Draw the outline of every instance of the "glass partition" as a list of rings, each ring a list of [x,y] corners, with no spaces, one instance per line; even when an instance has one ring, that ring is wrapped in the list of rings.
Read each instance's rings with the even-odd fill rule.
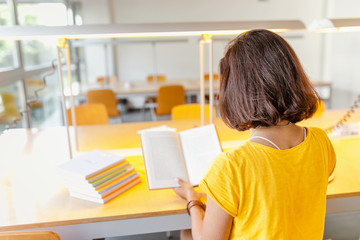
[[[57,75],[56,73],[45,78],[46,83],[46,87],[44,87],[43,77],[45,74],[34,76],[25,80],[28,99],[31,119],[31,126],[40,128],[44,127],[55,126],[63,125],[63,119],[61,105],[61,100],[59,88],[58,83]]]

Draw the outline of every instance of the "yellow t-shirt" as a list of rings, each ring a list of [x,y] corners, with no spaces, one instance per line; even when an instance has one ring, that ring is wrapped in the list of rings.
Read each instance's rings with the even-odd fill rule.
[[[306,240],[322,239],[324,226],[324,220],[326,209],[326,194],[329,176],[335,168],[336,158],[332,145],[325,132],[319,128],[309,127],[307,131],[307,137],[303,142],[292,148],[284,150],[279,150],[249,141],[237,148],[222,153],[214,160],[200,183],[200,188],[220,206],[234,218],[231,232],[230,239],[267,239],[287,239],[297,239]]]

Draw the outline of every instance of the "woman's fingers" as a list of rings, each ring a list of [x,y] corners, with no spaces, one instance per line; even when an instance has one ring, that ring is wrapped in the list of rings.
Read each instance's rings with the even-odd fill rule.
[[[189,185],[187,182],[180,178],[175,178],[175,181],[182,187],[188,187]]]
[[[173,188],[173,189],[177,195],[186,200],[187,200],[189,194],[187,193],[193,189],[189,189],[188,185],[185,181],[180,178],[175,178],[175,181],[181,186],[177,187]]]
[[[192,200],[199,199],[201,198],[202,194],[194,190],[193,186],[192,186],[187,182],[179,178],[177,178],[175,179],[180,186],[178,187],[173,188],[173,189],[177,195],[184,199],[188,201]]]

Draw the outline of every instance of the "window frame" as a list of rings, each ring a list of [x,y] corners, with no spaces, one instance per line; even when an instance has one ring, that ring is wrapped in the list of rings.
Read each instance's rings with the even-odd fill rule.
[[[0,68],[0,87],[11,84],[14,84],[19,81],[21,82],[21,88],[23,92],[20,98],[23,103],[21,103],[22,106],[26,106],[27,92],[25,81],[28,78],[30,78],[35,75],[39,75],[52,70],[51,63],[47,64],[34,65],[34,66],[24,68],[24,59],[21,46],[22,42],[20,41],[14,41],[14,66]],[[20,3],[63,3],[66,8],[67,26],[69,23],[69,5],[68,1],[64,0],[6,0],[10,14],[10,19],[11,25],[19,25],[17,9],[17,4]],[[29,114],[27,114],[22,120],[26,127],[29,128],[31,127],[31,118]]]

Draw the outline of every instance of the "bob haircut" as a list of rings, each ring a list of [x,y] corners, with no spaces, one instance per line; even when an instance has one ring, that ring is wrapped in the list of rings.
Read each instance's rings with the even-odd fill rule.
[[[273,126],[283,120],[287,120],[293,123],[309,118],[316,112],[319,101],[319,97],[306,75],[294,51],[288,43],[280,36],[270,31],[261,29],[246,32],[240,35],[230,42],[226,50],[225,56],[220,60],[220,76],[219,105],[220,114],[225,123],[230,127],[241,131],[260,126]]]

